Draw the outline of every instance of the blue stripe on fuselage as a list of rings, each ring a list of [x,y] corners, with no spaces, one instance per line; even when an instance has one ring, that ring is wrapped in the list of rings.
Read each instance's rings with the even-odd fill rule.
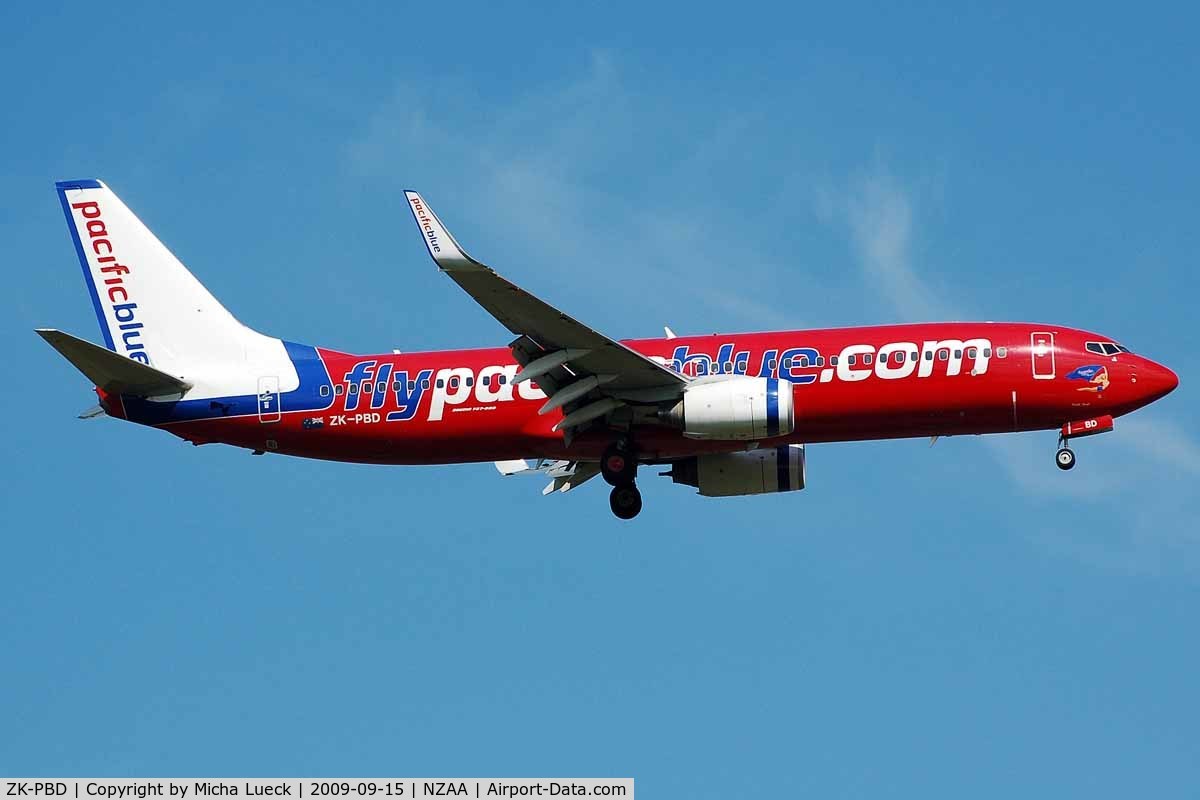
[[[175,422],[194,421],[233,416],[258,415],[258,395],[251,394],[203,399],[160,402],[125,396],[123,398],[127,419],[143,424],[156,425]],[[334,398],[329,374],[315,347],[283,341],[288,356],[292,362],[299,378],[299,385],[295,390],[281,394],[280,409],[285,412],[326,410],[332,406]],[[325,397],[320,394],[321,386],[330,387]]]

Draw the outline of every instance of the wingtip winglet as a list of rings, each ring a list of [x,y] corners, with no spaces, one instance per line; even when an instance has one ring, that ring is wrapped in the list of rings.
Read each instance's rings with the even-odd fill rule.
[[[467,255],[419,193],[413,190],[404,190],[405,198],[429,253],[442,271],[487,269]]]

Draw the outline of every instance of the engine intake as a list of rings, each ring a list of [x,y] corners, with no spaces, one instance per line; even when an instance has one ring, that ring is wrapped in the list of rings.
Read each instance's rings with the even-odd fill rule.
[[[805,488],[806,466],[804,445],[797,444],[726,454],[702,455],[675,462],[668,474],[675,483],[696,487],[702,496],[719,497],[797,491]]]
[[[714,381],[690,384],[685,390],[682,399],[662,416],[670,423],[682,428],[684,437],[696,439],[735,440],[756,440],[787,435],[793,432],[795,426],[792,385],[789,381],[770,378],[739,376]]]

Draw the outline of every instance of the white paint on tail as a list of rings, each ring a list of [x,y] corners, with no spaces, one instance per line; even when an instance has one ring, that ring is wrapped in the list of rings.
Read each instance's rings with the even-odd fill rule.
[[[286,392],[298,387],[298,377],[281,340],[257,333],[235,319],[107,186],[96,180],[60,182],[57,186],[108,349],[182,379],[193,385],[187,399],[257,393],[259,376],[279,376],[279,390]]]

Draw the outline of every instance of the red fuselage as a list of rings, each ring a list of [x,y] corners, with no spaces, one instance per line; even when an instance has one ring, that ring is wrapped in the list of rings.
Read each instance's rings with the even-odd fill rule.
[[[1109,337],[1054,325],[957,322],[632,340],[623,343],[690,376],[737,373],[790,380],[797,424],[793,433],[752,446],[1009,432],[1057,428],[1076,421],[1126,414],[1165,395],[1179,383],[1170,369],[1115,345]],[[507,348],[360,356],[310,347],[308,361],[299,371],[305,392],[285,393],[250,414],[244,406],[211,402],[203,409],[148,416],[133,402],[105,395],[110,413],[164,429],[195,443],[218,442],[310,458],[385,464],[432,464],[540,457],[595,461],[613,437],[610,430],[593,428],[568,442],[553,427],[562,411],[538,415],[545,398],[532,384],[513,385],[518,366]],[[745,449],[746,442],[692,440],[666,424],[639,424],[635,435],[643,460],[666,460],[705,453]]]

